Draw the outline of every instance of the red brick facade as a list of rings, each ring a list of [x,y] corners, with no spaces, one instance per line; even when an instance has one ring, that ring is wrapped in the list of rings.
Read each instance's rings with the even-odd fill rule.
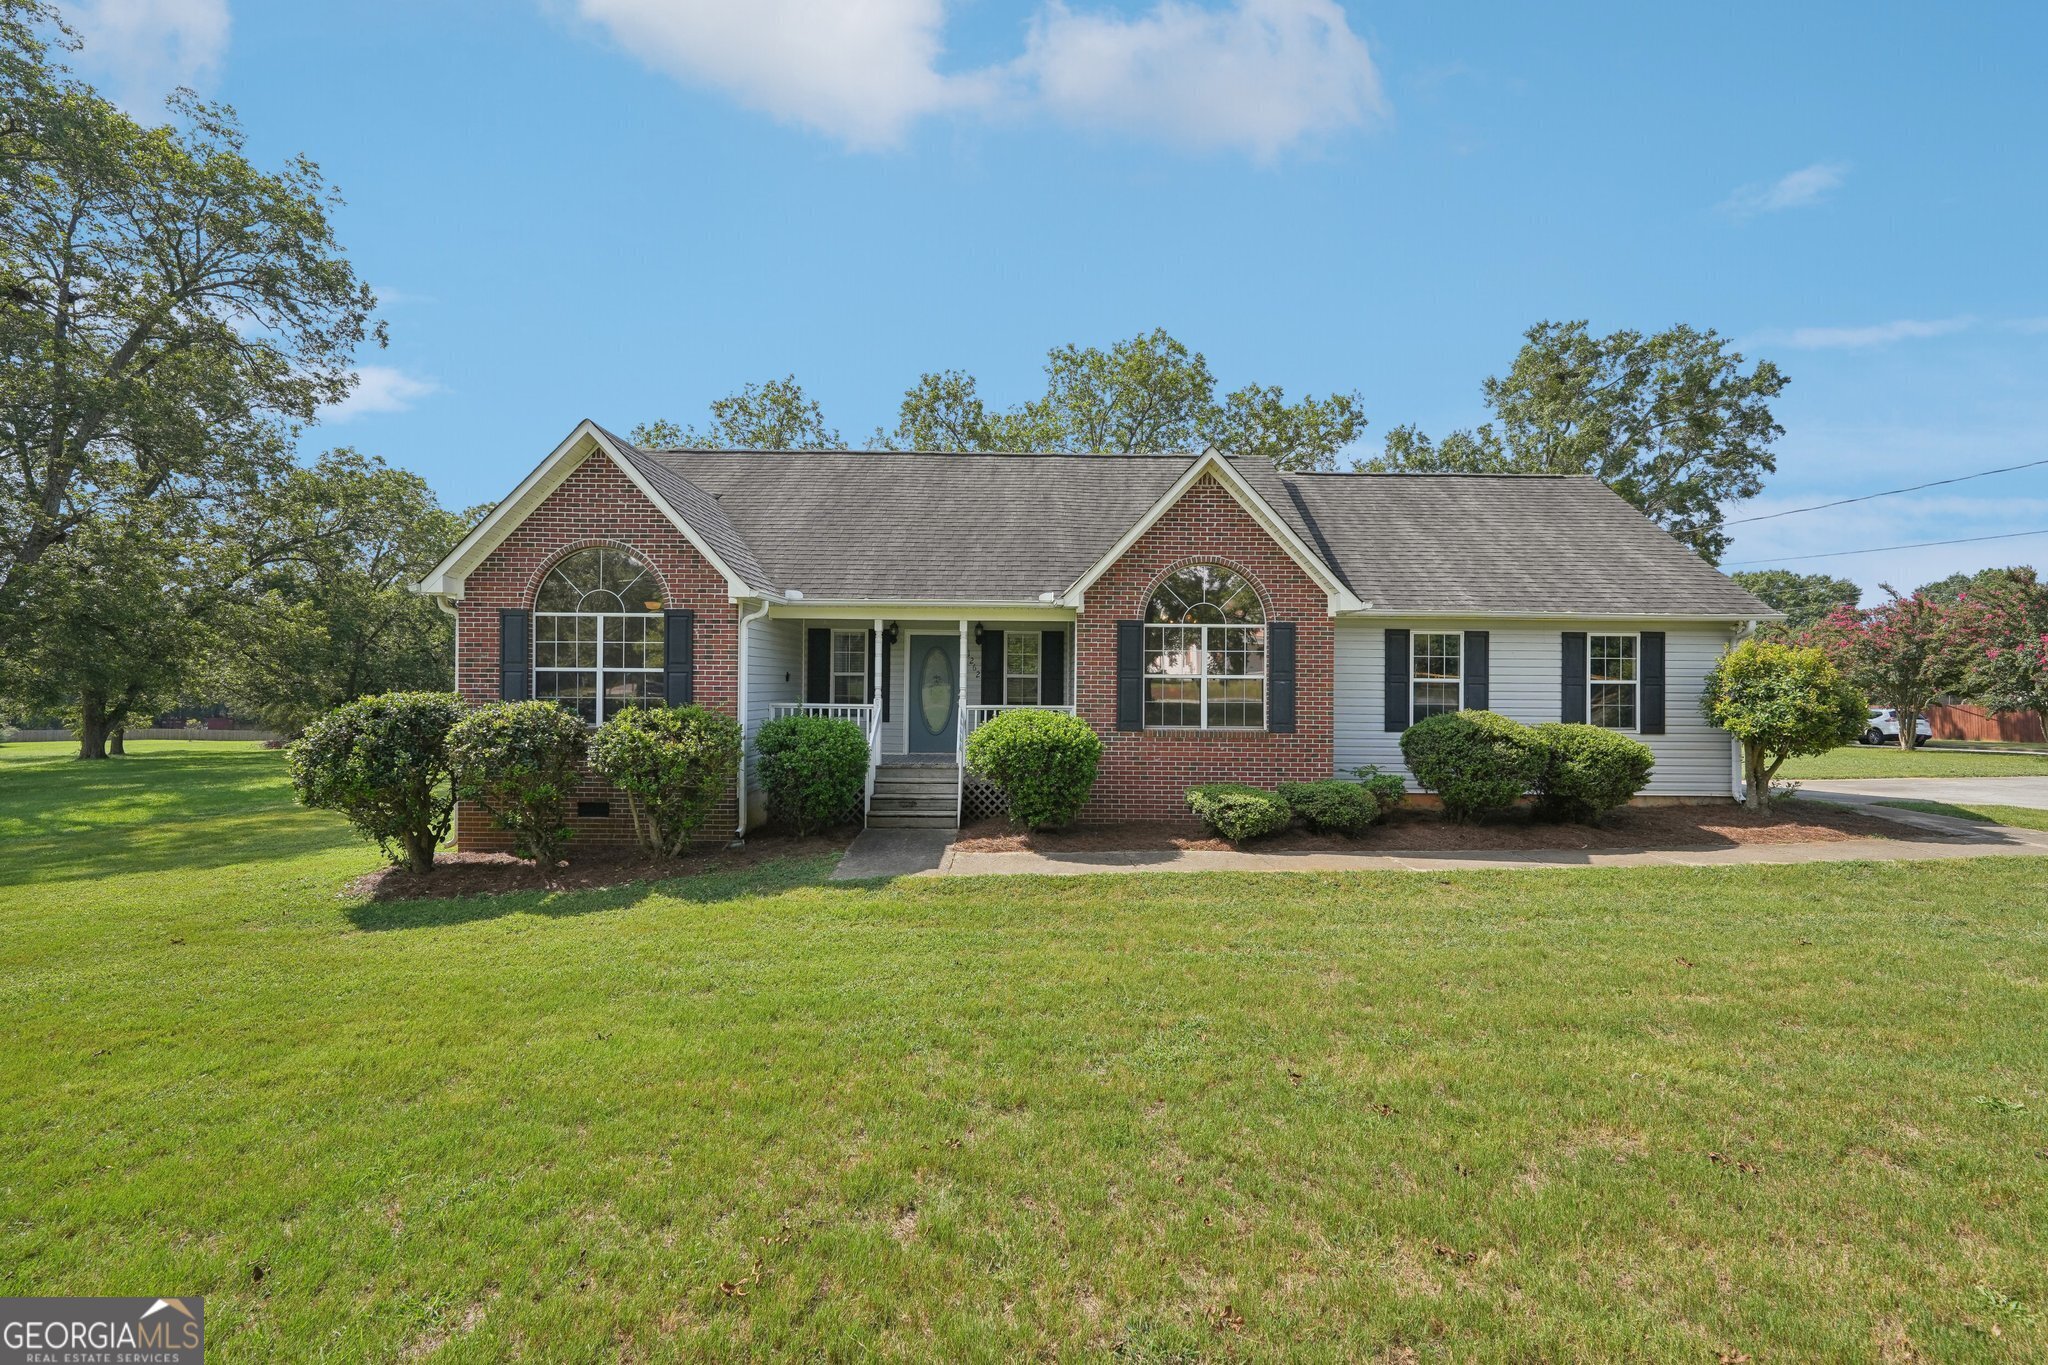
[[[1097,783],[1082,819],[1093,821],[1184,817],[1186,788],[1205,781],[1234,780],[1267,787],[1283,781],[1323,779],[1334,775],[1334,642],[1326,594],[1213,477],[1204,476],[1087,591],[1077,629],[1078,713],[1103,737],[1104,751]],[[1221,562],[1241,573],[1259,589],[1269,621],[1290,621],[1297,625],[1297,729],[1295,733],[1184,730],[1116,731],[1116,622],[1141,619],[1152,591],[1171,568],[1193,561]]]
[[[695,610],[694,691],[696,703],[737,715],[737,608],[729,600],[726,582],[607,456],[594,453],[467,576],[457,618],[458,692],[471,704],[499,697],[499,610],[531,610],[542,578],[553,564],[574,549],[597,544],[621,545],[636,552],[662,579],[667,607]],[[576,844],[630,841],[630,825],[623,798],[600,778],[587,774],[576,794],[577,801],[609,801],[611,814],[600,819],[570,816]],[[481,813],[465,806],[457,811],[456,840],[463,850],[503,850],[509,844]],[[727,839],[736,822],[736,801],[730,796],[704,826],[705,839]]]

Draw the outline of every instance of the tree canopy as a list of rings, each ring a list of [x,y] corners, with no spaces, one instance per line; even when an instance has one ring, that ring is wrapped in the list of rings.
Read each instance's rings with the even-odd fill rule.
[[[374,299],[337,245],[328,216],[338,201],[311,160],[296,156],[272,172],[251,164],[233,111],[181,92],[169,101],[170,124],[146,127],[70,75],[56,56],[73,42],[39,0],[0,0],[0,76],[7,110],[0,128],[0,612],[19,596],[21,574],[97,517],[127,515],[145,503],[248,485],[287,462],[294,427],[351,390],[355,349],[370,335]],[[37,35],[56,32],[56,53]]]
[[[1860,601],[1861,589],[1854,581],[1823,574],[1804,574],[1782,569],[1739,571],[1729,575],[1732,580],[1776,610],[1785,614],[1784,631],[1795,633],[1817,626],[1842,606],[1853,607]]]
[[[1382,455],[1364,467],[1397,472],[1506,472],[1596,475],[1661,526],[1714,561],[1727,547],[1722,505],[1760,493],[1764,476],[1776,470],[1771,444],[1784,433],[1768,406],[1789,381],[1773,363],[1760,359],[1752,367],[1715,332],[1679,325],[1649,336],[1630,329],[1596,337],[1585,321],[1539,323],[1531,329],[1506,376],[1486,378],[1481,391],[1495,421],[1433,441],[1412,425],[1390,430]]]
[[[1367,423],[1358,393],[1289,399],[1279,386],[1248,385],[1221,396],[1205,357],[1160,329],[1103,347],[1068,345],[1047,352],[1044,394],[1009,409],[992,409],[980,395],[976,378],[961,370],[924,373],[902,397],[894,430],[876,430],[872,442],[877,448],[949,451],[1060,451],[1122,453],[1199,449],[1212,444],[1230,453],[1264,457],[1289,470],[1334,470],[1338,453],[1357,439]],[[647,445],[807,449],[844,449],[844,441],[793,376],[746,387],[711,404],[712,423],[703,430],[661,419],[634,428],[633,440]]]

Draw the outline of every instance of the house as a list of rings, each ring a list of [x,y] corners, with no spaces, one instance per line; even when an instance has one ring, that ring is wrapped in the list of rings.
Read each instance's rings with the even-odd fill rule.
[[[1441,710],[1490,708],[1527,721],[1589,721],[1638,735],[1657,755],[1647,797],[1728,798],[1737,769],[1730,740],[1698,714],[1702,678],[1744,623],[1773,613],[1591,477],[1280,474],[1269,463],[1211,452],[1159,456],[646,450],[583,421],[418,586],[457,618],[457,688],[466,700],[554,698],[596,724],[618,705],[697,702],[740,717],[750,738],[769,718],[801,710],[848,718],[871,736],[870,822],[951,827],[984,798],[959,769],[967,733],[1007,706],[1075,711],[1104,738],[1100,775],[1084,819],[1178,817],[1188,785],[1220,778],[1262,784],[1329,777],[1369,763],[1400,771],[1399,732]],[[626,838],[623,806],[593,777],[579,793],[575,823],[583,838]],[[744,774],[715,827],[744,831],[762,815]],[[458,812],[457,838],[466,849],[498,843],[473,812]]]

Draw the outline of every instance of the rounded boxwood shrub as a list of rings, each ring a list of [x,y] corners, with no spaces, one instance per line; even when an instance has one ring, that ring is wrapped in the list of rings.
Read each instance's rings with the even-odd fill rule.
[[[1064,712],[1025,709],[1000,712],[968,737],[966,756],[969,769],[993,783],[1003,793],[1013,819],[1034,830],[1060,828],[1072,823],[1089,796],[1096,777],[1102,749],[1101,740],[1085,721]]]
[[[1580,723],[1546,723],[1534,727],[1545,751],[1545,766],[1536,786],[1536,808],[1539,818],[1588,823],[1629,802],[1648,783],[1655,755],[1646,744],[1609,729]]]
[[[629,708],[612,715],[590,740],[590,765],[625,795],[636,842],[651,856],[679,855],[734,783],[741,755],[741,728],[735,720],[718,712],[694,705],[677,707]]]
[[[439,693],[392,693],[357,699],[310,723],[301,738],[287,746],[287,763],[296,798],[307,807],[337,811],[396,864],[419,875],[431,872],[435,849],[448,832],[452,810],[447,739],[463,708],[456,695]]]
[[[1542,743],[1530,726],[1489,711],[1459,711],[1431,716],[1409,727],[1401,736],[1400,744],[1404,759],[1420,785],[1439,796],[1448,819],[1470,822],[1505,810],[1536,785],[1544,769],[1545,755]]]
[[[581,718],[551,701],[535,700],[522,702],[493,702],[475,708],[457,722],[449,736],[450,763],[457,799],[472,802],[489,815],[496,827],[511,834],[514,854],[548,868],[560,862],[570,835],[564,808],[573,793],[587,743],[587,729]]]
[[[1381,816],[1381,807],[1374,793],[1363,785],[1338,779],[1326,779],[1312,782],[1285,782],[1278,785],[1277,794],[1291,812],[1313,831],[1351,835],[1360,834]]]
[[[1234,843],[1283,831],[1291,824],[1294,815],[1287,803],[1277,794],[1246,784],[1225,782],[1206,784],[1189,789],[1186,794],[1187,804],[1204,823]]]
[[[853,818],[862,799],[869,759],[866,737],[855,721],[797,714],[762,724],[755,739],[758,770],[771,819],[802,834],[838,826]]]

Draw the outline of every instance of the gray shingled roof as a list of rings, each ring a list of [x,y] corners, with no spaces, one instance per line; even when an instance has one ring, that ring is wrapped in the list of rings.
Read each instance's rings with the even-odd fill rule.
[[[881,452],[642,451],[611,436],[646,479],[743,579],[757,587],[819,599],[1025,601],[1068,589],[1170,488],[1198,456],[1005,455]],[[1231,463],[1316,554],[1377,612],[1768,616],[1767,607],[1658,528],[1596,479],[1580,477],[1441,475],[1286,475],[1264,461],[1235,459]]]

